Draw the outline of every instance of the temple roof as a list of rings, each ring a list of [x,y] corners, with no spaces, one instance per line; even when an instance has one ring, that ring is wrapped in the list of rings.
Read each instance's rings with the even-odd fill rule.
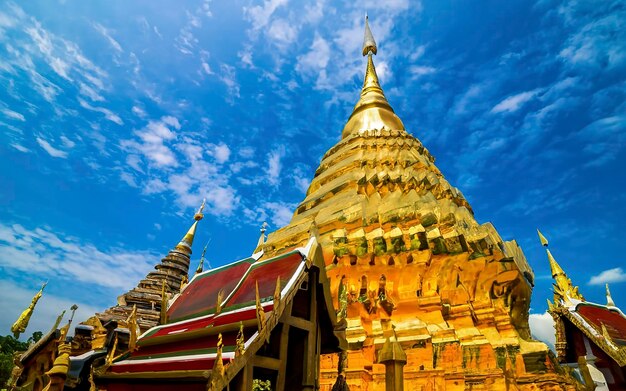
[[[112,365],[105,377],[126,376],[135,373],[161,373],[181,371],[207,371],[214,367],[218,354],[218,339],[223,345],[219,353],[226,364],[236,361],[237,339],[242,331],[245,350],[257,341],[265,340],[271,330],[260,328],[257,303],[268,316],[268,325],[273,318],[278,319],[287,302],[291,300],[307,277],[308,271],[314,268],[324,275],[324,265],[318,243],[313,237],[305,247],[295,249],[277,257],[255,262],[261,254],[214,269],[196,275],[172,303],[168,311],[169,323],[154,327],[142,335],[137,342],[139,349],[121,358]],[[336,320],[328,288],[326,287],[325,311],[335,325]],[[341,343],[338,339],[337,346]]]

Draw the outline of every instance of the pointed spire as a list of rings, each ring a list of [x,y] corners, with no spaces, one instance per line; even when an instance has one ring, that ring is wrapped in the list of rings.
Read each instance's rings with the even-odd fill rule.
[[[548,241],[546,237],[537,229],[537,232],[541,243],[543,247],[548,247]]]
[[[546,251],[550,266],[552,276],[555,281],[553,285],[555,297],[555,304],[557,303],[559,298],[564,301],[568,305],[572,304],[571,303],[570,299],[574,299],[584,301],[584,297],[578,292],[578,287],[574,286],[564,271],[555,259],[546,245]]]
[[[370,51],[373,55],[377,54],[377,46],[369,25],[368,20],[368,16],[366,13],[365,18],[365,25],[364,40],[362,52],[363,56],[369,55]]]
[[[204,247],[200,261],[197,268],[195,272],[195,274],[198,274],[203,272],[203,263],[204,265],[206,251],[210,242],[210,238],[209,240]],[[209,267],[210,269],[210,265],[209,263]]]
[[[35,306],[41,297],[44,289],[48,282],[45,282],[33,298],[30,305],[25,309],[12,326],[11,329],[15,338],[17,339],[21,333],[25,332],[31,317],[34,311]]]
[[[604,286],[606,286],[606,290],[607,306],[609,306],[616,307],[616,306],[612,298],[611,293],[609,289],[609,285],[608,283]]]
[[[365,21],[365,25],[364,40],[362,52],[363,56],[367,56],[367,66],[362,90],[360,98],[342,132],[342,139],[353,134],[359,134],[366,131],[395,130],[405,130],[404,126],[389,104],[380,85],[374,64],[373,57],[377,52],[377,46],[370,28],[367,15]]]
[[[561,275],[565,276],[565,273],[561,267],[557,262],[551,253],[549,249],[546,249],[547,255],[548,257],[551,270],[551,274],[554,279],[557,276]]]
[[[183,238],[175,248],[186,253],[191,255],[191,249],[195,235],[198,222],[204,218],[203,210],[205,206],[205,201],[204,199],[199,209],[194,216],[194,222],[187,232]]]
[[[257,246],[258,249],[262,249],[262,247],[265,242],[266,237],[265,233],[268,226],[267,222],[263,222],[262,227],[261,225],[260,232],[261,234],[258,241]]]

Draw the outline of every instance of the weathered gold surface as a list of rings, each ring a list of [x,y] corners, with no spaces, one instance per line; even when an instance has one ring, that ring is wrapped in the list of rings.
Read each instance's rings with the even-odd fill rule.
[[[274,232],[256,249],[265,251],[263,259],[304,244],[310,236],[316,236],[321,245],[333,296],[340,315],[347,320],[347,336],[350,346],[345,374],[351,390],[380,390],[385,388],[385,368],[376,358],[386,341],[382,325],[392,321],[400,345],[408,358],[403,377],[405,389],[444,390],[488,389],[575,389],[573,380],[556,373],[546,345],[531,339],[528,323],[528,312],[534,275],[516,241],[504,242],[490,223],[479,224],[461,192],[449,184],[434,164],[434,159],[419,141],[407,132],[387,101],[379,84],[370,50],[367,54],[367,70],[360,98],[342,133],[342,139],[325,154],[304,199],[297,208],[289,225]],[[320,383],[323,390],[329,390],[337,377],[338,355],[322,358]]]

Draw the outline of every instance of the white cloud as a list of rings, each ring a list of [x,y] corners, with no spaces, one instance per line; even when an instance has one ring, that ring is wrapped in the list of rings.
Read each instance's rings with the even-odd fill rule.
[[[330,59],[330,46],[328,42],[318,34],[316,33],[314,40],[309,51],[305,54],[297,58],[296,71],[305,75],[316,75],[321,71],[325,69]]]
[[[263,5],[259,5],[251,7],[243,7],[244,14],[252,23],[253,28],[258,30],[266,26],[269,22],[272,16],[276,9],[283,5],[287,4],[288,0],[267,0],[263,2]]]
[[[89,98],[93,101],[104,101],[105,99],[93,88],[85,84],[86,83],[79,82],[79,90],[80,94]]]
[[[229,160],[231,152],[228,146],[223,143],[218,144],[209,144],[207,147],[207,153],[215,158],[218,164],[222,164]]]
[[[267,36],[275,43],[280,47],[285,47],[295,41],[298,32],[297,27],[286,20],[281,18],[272,21],[272,22],[267,30]]]
[[[31,151],[27,148],[19,144],[14,143],[10,146],[17,150],[24,153],[30,152]]]
[[[296,204],[275,202],[266,202],[262,204],[262,208],[268,210],[270,213],[270,220],[274,227],[282,227],[288,224],[291,220],[294,211],[297,205]]]
[[[35,138],[37,142],[50,156],[58,158],[67,158],[68,154],[67,152],[54,148],[49,142],[42,138],[38,137]]]
[[[282,168],[282,164],[281,160],[285,154],[285,148],[281,146],[269,154],[268,160],[268,164],[266,172],[269,183],[273,185],[278,185]]]
[[[410,67],[409,70],[410,73],[417,77],[434,73],[436,72],[436,68],[428,66],[419,66],[415,65]]]
[[[132,112],[136,115],[141,118],[145,118],[147,115],[147,113],[141,108],[137,106],[133,106],[132,108]]]
[[[221,70],[221,75],[220,80],[226,85],[230,99],[236,98],[240,98],[240,87],[236,79],[235,71],[235,67],[225,64],[221,64],[220,68]]]
[[[0,111],[1,112],[7,117],[13,119],[21,121],[25,121],[25,116],[17,112],[11,110],[7,108],[1,108]]]
[[[60,138],[65,147],[70,148],[70,149],[75,147],[76,143],[65,136],[63,134]]]
[[[491,111],[493,113],[510,112],[514,112],[521,108],[525,103],[529,101],[537,95],[543,89],[534,89],[536,90],[527,91],[514,95],[508,97],[503,100],[492,108]]]
[[[626,274],[621,267],[616,267],[618,268],[614,268],[606,270],[597,275],[591,277],[588,283],[590,285],[603,285],[607,283],[617,283],[626,281]]]
[[[532,336],[536,339],[541,341],[547,344],[552,348],[554,348],[555,340],[555,336],[554,321],[551,315],[546,312],[541,314],[529,314],[529,324],[531,331]]]
[[[143,128],[133,133],[141,140],[123,140],[121,143],[122,147],[128,150],[140,152],[153,164],[158,167],[173,167],[179,165],[175,154],[167,143],[171,142],[177,138],[175,130],[179,130],[181,126],[176,117],[166,116],[159,120],[151,121]]]
[[[203,61],[202,63],[202,67],[204,71],[207,75],[213,75],[214,73],[211,69],[208,63]]]

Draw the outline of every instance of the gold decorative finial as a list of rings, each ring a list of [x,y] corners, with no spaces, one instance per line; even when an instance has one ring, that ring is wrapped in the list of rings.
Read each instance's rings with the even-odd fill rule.
[[[202,220],[204,216],[203,211],[205,207],[206,202],[206,198],[204,198],[201,205],[198,210],[194,216],[194,218],[197,222],[198,221]]]
[[[255,289],[256,287],[255,295],[256,309],[256,313],[258,324],[258,328],[260,332],[265,326],[266,321],[263,307],[261,303],[258,284],[258,281],[255,281]]]
[[[216,356],[214,364],[211,375],[211,382],[213,387],[210,389],[214,389],[217,384],[223,379],[224,375],[224,366],[222,356],[223,345],[222,334],[219,332],[218,336]]]
[[[45,282],[40,289],[35,295],[32,300],[30,305],[24,310],[13,325],[12,324],[11,330],[15,338],[17,339],[21,333],[25,332],[31,317],[34,311],[35,306],[41,297],[44,289],[48,282]]]
[[[235,357],[242,356],[245,352],[245,342],[244,331],[244,327],[242,322],[240,322],[240,326],[236,341],[236,346]]]
[[[611,293],[609,289],[609,283],[605,284],[606,290],[607,306],[609,306],[616,307],[616,306],[612,298]]]
[[[543,247],[548,247],[548,241],[546,237],[537,229],[537,232],[541,243]]]
[[[222,305],[224,294],[224,290],[222,289],[220,289],[217,295],[215,313],[215,315],[217,315],[221,313]]]
[[[377,46],[369,25],[368,20],[368,16],[366,13],[365,18],[365,25],[364,40],[362,52],[363,56],[365,56],[371,53],[375,55],[377,54]]]
[[[363,56],[367,56],[367,66],[363,85],[360,98],[355,106],[351,115],[342,132],[342,138],[346,138],[350,135],[363,133],[368,131],[397,130],[405,131],[404,126],[389,104],[380,85],[373,60],[373,55],[377,53],[377,46],[369,26],[368,18],[366,15],[365,24],[364,42],[362,51]]]
[[[273,298],[273,303],[274,311],[280,306],[281,302],[281,289],[280,276],[278,276],[276,282],[275,290]]]
[[[191,250],[197,227],[198,222],[203,219],[204,215],[203,212],[205,205],[205,200],[203,200],[202,204],[194,216],[194,222],[187,232],[183,238],[176,247],[176,249],[190,255],[192,251]]]
[[[126,323],[130,333],[128,348],[129,351],[132,352],[136,349],[136,345],[138,334],[139,328],[137,322],[137,309],[135,304],[131,313],[127,319]]]

